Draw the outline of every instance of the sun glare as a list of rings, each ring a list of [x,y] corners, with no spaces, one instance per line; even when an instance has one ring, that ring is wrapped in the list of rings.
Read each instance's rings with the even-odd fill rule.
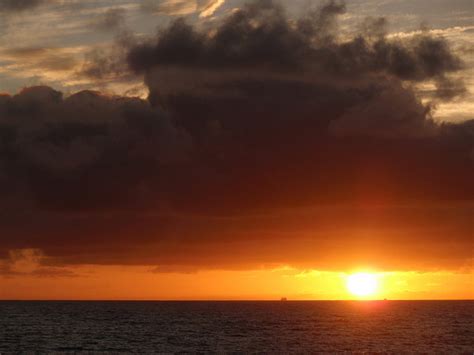
[[[364,297],[373,296],[377,292],[378,286],[378,281],[376,275],[368,273],[356,273],[348,276],[347,281],[347,288],[352,295],[359,297]]]

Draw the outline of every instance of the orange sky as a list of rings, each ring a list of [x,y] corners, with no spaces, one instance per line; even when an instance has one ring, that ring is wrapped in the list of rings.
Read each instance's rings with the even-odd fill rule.
[[[474,278],[471,272],[472,264],[456,271],[430,271],[426,272],[404,271],[396,271],[386,272],[366,266],[362,266],[345,271],[320,271],[312,269],[300,269],[288,266],[272,267],[262,267],[257,269],[229,270],[158,270],[154,268],[141,266],[80,266],[63,268],[45,267],[41,266],[38,251],[30,250],[17,251],[15,262],[7,274],[0,275],[0,299],[30,299],[123,300],[277,300],[283,297],[294,300],[400,299],[474,299]],[[361,272],[368,273],[377,279],[377,292],[366,297],[358,297],[348,291],[347,282],[349,276]]]
[[[278,300],[283,297],[293,300],[341,300],[358,298],[348,292],[345,281],[350,273],[338,272],[322,272],[314,270],[300,270],[284,267],[273,269],[266,269],[239,271],[202,271],[194,273],[153,273],[149,267],[91,267],[83,266],[70,269],[75,275],[63,275],[34,277],[30,276],[18,276],[0,277],[0,299],[66,299],[89,300],[99,299],[112,300]],[[472,273],[465,272],[440,272],[403,272],[375,273],[379,282],[378,293],[368,298],[381,299],[474,299],[474,282]]]

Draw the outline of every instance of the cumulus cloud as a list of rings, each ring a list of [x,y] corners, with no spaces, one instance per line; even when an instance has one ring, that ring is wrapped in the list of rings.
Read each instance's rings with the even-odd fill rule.
[[[434,267],[443,258],[446,267],[456,267],[469,258],[474,191],[474,120],[455,124],[438,124],[431,119],[431,106],[421,103],[411,85],[428,80],[441,82],[462,66],[443,39],[425,35],[405,40],[387,40],[383,21],[370,19],[361,26],[361,33],[351,40],[338,39],[337,16],[345,11],[343,2],[333,1],[299,21],[289,20],[283,8],[268,0],[261,0],[234,12],[208,34],[179,20],[160,33],[154,42],[131,47],[128,56],[130,68],[143,75],[150,92],[149,100],[105,96],[88,90],[68,97],[48,87],[27,88],[16,95],[0,96],[0,209],[0,256],[12,249],[39,248],[57,264],[85,263],[158,265],[162,268],[229,267],[253,266],[264,263],[304,263],[309,267],[348,267],[348,261],[363,257],[387,268]],[[448,96],[450,89],[439,85],[439,95]]]
[[[150,107],[143,100],[108,97],[89,91],[81,92],[64,99],[61,93],[47,87],[37,87],[24,90],[14,97],[4,96],[1,101],[0,116],[0,130],[6,138],[3,142],[4,148],[1,161],[8,165],[7,170],[12,177],[30,180],[32,190],[39,200],[48,205],[66,206],[74,200],[64,199],[60,194],[65,193],[71,197],[75,185],[82,179],[94,178],[96,186],[91,193],[90,197],[117,193],[108,190],[107,175],[117,168],[121,170],[119,179],[141,179],[139,175],[153,174],[147,167],[147,161],[154,161],[156,166],[185,158],[188,141],[187,134],[174,127],[164,113]],[[78,189],[76,198],[82,199]],[[96,185],[102,179],[103,186]],[[48,189],[54,185],[53,190]]]
[[[229,17],[216,29],[210,34],[200,32],[180,19],[160,34],[155,43],[148,43],[136,47],[129,55],[130,66],[136,71],[145,71],[156,66],[171,65],[205,68],[270,68],[274,71],[282,72],[303,70],[314,75],[329,73],[336,77],[354,77],[373,73],[386,74],[405,80],[417,81],[436,78],[461,69],[461,61],[451,52],[445,40],[425,34],[406,40],[387,40],[384,35],[385,21],[373,21],[366,24],[365,30],[351,40],[343,42],[337,41],[337,16],[345,12],[344,3],[333,1],[294,23],[289,21],[283,8],[272,1],[261,0],[249,4]]]

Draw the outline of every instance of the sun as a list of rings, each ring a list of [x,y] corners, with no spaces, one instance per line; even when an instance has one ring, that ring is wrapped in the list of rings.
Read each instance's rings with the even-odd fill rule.
[[[378,280],[375,274],[365,273],[357,273],[351,275],[347,277],[347,288],[352,295],[359,297],[367,297],[375,295],[378,289]]]

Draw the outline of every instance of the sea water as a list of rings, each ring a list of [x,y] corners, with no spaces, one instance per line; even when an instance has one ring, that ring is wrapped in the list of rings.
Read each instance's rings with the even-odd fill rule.
[[[473,321],[474,301],[395,301],[359,302],[288,302],[0,302],[0,353],[31,351],[54,353],[80,352],[89,353],[99,352],[124,353],[233,352],[301,353],[308,352],[381,352],[474,353],[474,326]]]

